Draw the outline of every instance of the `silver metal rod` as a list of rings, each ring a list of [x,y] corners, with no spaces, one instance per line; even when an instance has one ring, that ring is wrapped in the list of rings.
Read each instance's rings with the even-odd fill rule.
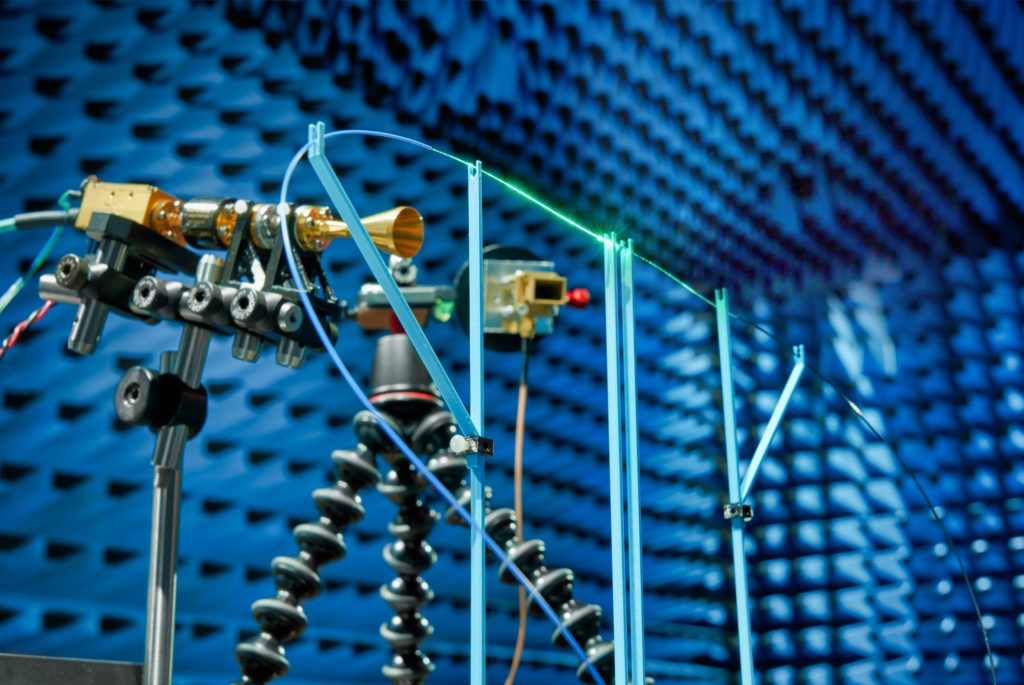
[[[47,274],[40,277],[39,284],[39,297],[45,300],[51,300],[58,303],[80,305],[83,301],[82,296],[76,291],[65,288],[57,283],[54,274]]]
[[[154,473],[150,558],[148,585],[146,633],[142,685],[170,685],[173,665],[173,648],[175,621],[176,577],[180,514],[182,457],[188,436],[188,427],[178,425],[162,427],[158,433],[153,457]],[[173,373],[192,388],[199,387],[212,333],[208,330],[187,324],[183,329],[178,350],[173,359]],[[218,262],[203,256],[197,274],[197,280],[216,280],[219,276]]]
[[[154,485],[152,506],[153,516],[150,552],[150,570],[148,586],[146,638],[142,682],[146,685],[170,685],[173,662],[173,652],[176,581],[176,569],[180,513],[181,471],[175,468],[164,468],[157,466],[154,470]]]
[[[72,325],[68,340],[68,349],[79,354],[90,355],[95,351],[102,333],[110,307],[96,299],[89,299],[80,305]],[[93,261],[93,267],[107,268],[117,271],[123,270],[127,257],[127,244],[110,238],[104,238],[100,243]]]

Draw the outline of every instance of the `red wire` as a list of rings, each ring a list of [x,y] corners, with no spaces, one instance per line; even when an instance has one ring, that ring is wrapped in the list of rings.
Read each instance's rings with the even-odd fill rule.
[[[22,334],[28,327],[42,318],[53,307],[54,301],[46,301],[44,305],[38,310],[32,313],[28,318],[17,325],[13,330],[10,336],[5,340],[0,348],[0,358],[15,345]]]

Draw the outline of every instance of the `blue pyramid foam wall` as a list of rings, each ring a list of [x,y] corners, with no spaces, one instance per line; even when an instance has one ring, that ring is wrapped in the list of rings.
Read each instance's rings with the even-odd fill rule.
[[[476,159],[600,229],[615,228],[635,238],[641,251],[701,286],[730,285],[737,305],[789,341],[806,343],[812,360],[856,395],[935,499],[975,581],[1004,685],[1022,678],[1024,595],[1024,414],[1021,328],[1024,251],[986,244],[1019,229],[1024,196],[1020,120],[1024,67],[1015,39],[1024,29],[1024,11],[1013,3],[612,3],[146,3],[9,3],[2,8],[0,136],[8,157],[0,169],[0,214],[42,208],[90,172],[113,181],[147,181],[180,195],[274,198],[285,166],[310,122],[394,131]],[[759,479],[750,545],[758,669],[767,683],[982,683],[982,645],[952,556],[900,466],[821,382],[807,376]],[[152,436],[114,423],[111,395],[123,369],[176,347],[178,330],[111,318],[96,356],[84,360],[62,352],[72,312],[58,305],[0,364],[0,650],[133,661],[142,658]],[[354,400],[319,356],[298,371],[236,362],[223,340],[212,348],[205,379],[212,396],[209,424],[186,453],[175,682],[223,684],[237,677],[231,647],[255,628],[247,607],[272,591],[268,561],[293,550],[289,527],[315,515],[308,493],[327,482],[330,450],[353,445]],[[728,683],[736,671],[731,565],[720,507],[725,489],[716,341],[711,310],[643,265],[636,270],[648,665],[660,683]],[[564,313],[532,365],[526,504],[529,527],[547,542],[550,561],[576,569],[579,597],[611,607],[602,321],[600,307]],[[389,650],[376,631],[389,612],[376,590],[391,574],[380,556],[392,505],[369,492],[367,519],[348,535],[350,555],[326,571],[327,591],[308,605],[311,627],[289,650],[292,683],[377,683]],[[424,282],[450,281],[464,258],[465,172],[449,160],[394,143],[352,138],[330,144],[329,153],[358,208],[368,213],[402,203],[421,209],[429,236],[419,261]],[[601,292],[600,246],[489,182],[484,185],[487,240],[526,245],[553,256],[572,284]],[[425,613],[437,630],[424,647],[438,667],[431,683],[468,682],[468,542],[462,529],[441,528],[431,538],[441,557],[427,577],[438,596]],[[786,348],[737,323],[735,349],[743,454],[749,454],[789,369]],[[488,356],[489,432],[500,450],[488,472],[498,506],[510,504],[516,358]],[[491,575],[489,682],[502,683],[516,630],[515,593]],[[572,656],[549,647],[549,626],[530,626],[521,682],[574,683]],[[369,275],[352,246],[338,242],[325,257],[334,289],[349,298]],[[434,325],[427,331],[461,390],[468,388],[465,340],[455,326]],[[3,236],[0,271],[9,280],[26,268],[45,236]],[[365,380],[373,339],[347,326],[338,349]],[[293,186],[296,200],[324,201],[314,175],[303,166]],[[2,315],[7,329],[39,304],[28,290]],[[82,236],[66,233],[54,255],[86,248]]]

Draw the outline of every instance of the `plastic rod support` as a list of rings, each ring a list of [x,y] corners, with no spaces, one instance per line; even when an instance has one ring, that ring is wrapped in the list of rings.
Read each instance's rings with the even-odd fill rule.
[[[629,615],[627,607],[624,523],[622,441],[622,397],[620,377],[620,311],[618,290],[619,284],[617,249],[617,236],[613,233],[604,237],[604,267],[609,445],[609,463],[613,602],[613,630],[615,665],[615,683],[627,683],[627,623]]]
[[[470,415],[406,300],[377,247],[373,243],[354,206],[326,157],[325,146],[325,127],[322,121],[309,127],[308,157],[310,163],[338,212],[349,228],[353,240],[377,281],[381,286],[392,308],[453,415],[460,430],[464,435],[479,436]]]
[[[484,426],[483,296],[482,265],[482,229],[481,164],[478,160],[475,165],[467,169],[470,319],[470,404],[471,418],[477,435],[483,435]],[[471,594],[470,685],[486,685],[486,562],[484,542],[481,532],[486,514],[484,456],[478,453],[468,457],[470,488],[471,517],[476,525],[471,530],[470,540],[471,572]]]
[[[728,295],[725,289],[715,291],[715,302],[723,401],[723,412],[726,454],[726,466],[730,503],[739,502],[739,466],[736,427],[736,414],[734,401]],[[738,516],[730,519],[736,598],[736,604],[741,680],[742,685],[753,685],[753,662],[747,569],[744,545],[744,520]]]
[[[742,480],[739,490],[739,499],[733,502],[743,503],[749,495],[764,458],[782,420],[805,368],[804,347],[800,345],[794,347],[793,354],[795,364],[790,374],[757,446],[748,468]]]
[[[626,514],[628,523],[629,589],[630,618],[629,626],[631,683],[645,684],[645,673],[641,521],[639,483],[639,458],[637,392],[635,338],[635,298],[633,274],[633,242],[631,238],[620,251],[620,277],[621,321],[623,333],[623,361],[625,401],[626,467]]]

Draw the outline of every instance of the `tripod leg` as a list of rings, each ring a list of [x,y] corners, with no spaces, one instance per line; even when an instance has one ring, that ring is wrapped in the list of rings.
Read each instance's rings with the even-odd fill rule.
[[[260,634],[236,646],[236,653],[243,676],[235,685],[261,685],[286,673],[289,667],[283,645],[299,636],[308,624],[301,603],[318,595],[321,589],[319,567],[343,557],[346,551],[342,531],[364,517],[364,510],[357,492],[362,488],[380,481],[380,475],[374,463],[374,452],[365,443],[360,443],[354,450],[336,450],[331,457],[339,479],[334,485],[314,491],[312,498],[321,515],[318,521],[297,525],[292,533],[301,550],[297,556],[275,558],[272,562],[272,572],[278,591],[276,597],[256,601],[252,607],[253,615],[260,626]]]
[[[420,643],[433,632],[433,628],[421,612],[421,607],[432,599],[434,593],[420,576],[436,562],[437,555],[426,540],[426,536],[440,517],[422,503],[414,471],[405,458],[395,460],[383,483],[378,486],[379,490],[397,504],[398,511],[393,522],[388,525],[389,532],[397,538],[385,546],[383,554],[386,562],[397,574],[396,579],[381,587],[380,594],[392,607],[397,615],[380,627],[380,633],[391,645],[395,655],[390,663],[381,668],[384,675],[396,685],[413,685],[424,682],[435,667],[419,648]]]
[[[589,660],[577,668],[576,676],[582,683],[592,683],[593,679],[587,665],[593,665],[607,685],[614,685],[614,644],[601,636],[601,608],[597,605],[583,603],[573,597],[574,573],[568,568],[550,569],[545,564],[545,543],[539,539],[520,541],[515,513],[512,509],[504,508],[488,512],[485,522],[485,531],[504,548],[510,560],[530,579],[538,593],[547,601],[562,620],[562,626],[581,644]],[[426,465],[448,486],[458,483],[458,476],[465,476],[465,460],[454,456],[439,454]],[[469,500],[469,488],[463,479],[453,491],[459,503],[468,506]],[[499,577],[502,583],[511,584],[518,582],[506,566],[502,565],[499,570]],[[467,526],[452,507],[446,512],[445,521],[451,524]],[[556,629],[552,636],[552,643],[562,647],[568,646],[560,630]],[[528,608],[534,616],[543,616],[541,610],[531,598]]]
[[[398,511],[388,530],[398,539],[385,546],[384,558],[398,576],[380,590],[382,596],[392,607],[397,615],[380,628],[381,635],[391,644],[394,654],[392,661],[382,668],[383,674],[396,685],[417,685],[425,681],[434,670],[434,666],[420,649],[420,644],[433,632],[433,628],[421,612],[422,607],[433,598],[433,592],[420,576],[436,562],[436,554],[425,539],[440,516],[424,504],[421,495],[425,485],[407,459],[395,450],[383,454],[392,468],[377,489],[398,505]],[[447,446],[454,431],[454,422],[447,412],[435,411],[415,424],[411,431],[411,445],[419,453],[435,453]],[[369,423],[374,419],[368,415],[356,419]]]

